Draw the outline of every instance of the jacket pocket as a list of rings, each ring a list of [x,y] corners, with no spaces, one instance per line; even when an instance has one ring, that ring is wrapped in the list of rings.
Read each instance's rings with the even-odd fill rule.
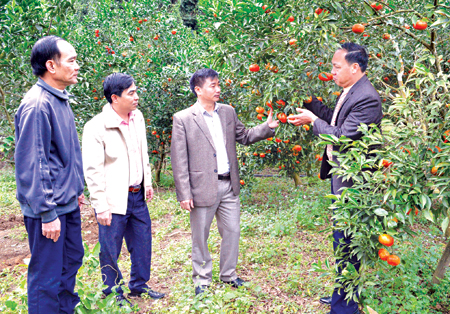
[[[201,183],[204,179],[204,172],[200,171],[189,171],[189,179],[192,191],[193,190],[195,190],[199,188],[201,184]]]

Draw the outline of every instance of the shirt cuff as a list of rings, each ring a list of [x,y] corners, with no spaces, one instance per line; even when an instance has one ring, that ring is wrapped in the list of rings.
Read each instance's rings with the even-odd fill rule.
[[[55,209],[41,213],[41,217],[42,223],[48,223],[53,221],[57,219],[58,217],[58,216]]]

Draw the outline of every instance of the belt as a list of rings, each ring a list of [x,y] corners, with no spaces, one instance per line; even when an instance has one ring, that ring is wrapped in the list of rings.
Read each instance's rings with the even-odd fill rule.
[[[219,174],[218,176],[218,180],[230,180],[230,174],[222,175]]]
[[[138,186],[130,186],[128,191],[134,193],[136,193],[140,191],[141,187],[140,185]]]

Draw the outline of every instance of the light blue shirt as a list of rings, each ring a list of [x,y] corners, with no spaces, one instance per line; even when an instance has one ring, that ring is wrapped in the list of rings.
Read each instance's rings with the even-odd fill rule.
[[[216,152],[217,164],[218,169],[218,174],[227,174],[230,172],[229,161],[226,150],[224,139],[222,126],[219,114],[220,110],[220,104],[217,103],[216,102],[212,117],[197,101],[196,106],[198,106],[207,125],[210,133],[212,137]]]

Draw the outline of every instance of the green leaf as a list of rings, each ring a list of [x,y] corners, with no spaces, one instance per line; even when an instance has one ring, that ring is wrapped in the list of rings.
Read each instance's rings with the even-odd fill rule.
[[[15,311],[16,308],[18,304],[16,302],[9,300],[8,299],[5,303],[6,306],[13,311]]]
[[[374,210],[374,213],[379,216],[387,216],[388,214],[388,213],[385,209],[381,208],[376,208],[378,209]]]
[[[430,221],[434,223],[434,217],[433,213],[429,210],[425,210],[423,211],[424,213],[424,217]]]
[[[442,222],[441,227],[444,234],[446,233],[447,228],[449,224],[449,219],[447,216]]]

